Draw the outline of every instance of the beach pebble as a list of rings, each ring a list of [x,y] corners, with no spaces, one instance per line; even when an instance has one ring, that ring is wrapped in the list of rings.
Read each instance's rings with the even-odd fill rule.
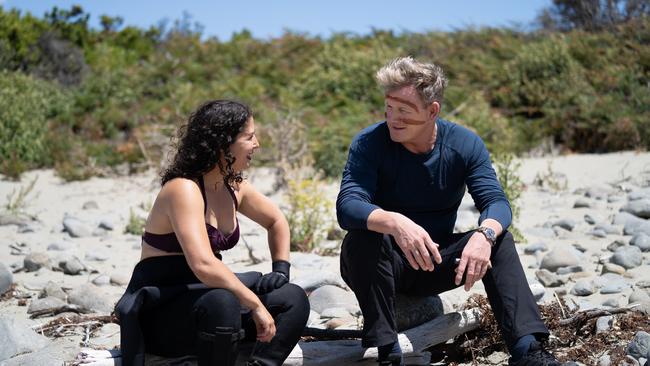
[[[105,294],[101,292],[98,287],[90,283],[85,283],[69,292],[68,302],[79,306],[86,310],[96,312],[107,314],[113,310],[113,304]]]
[[[524,248],[524,253],[529,255],[533,255],[538,252],[548,251],[548,247],[545,243],[541,242],[537,242],[537,243],[526,245]]]
[[[622,266],[628,269],[634,268],[640,266],[642,263],[642,255],[641,249],[635,246],[625,246],[617,249],[611,259],[611,262]]]
[[[650,218],[650,199],[642,199],[631,201],[619,209],[623,212],[627,212],[631,214],[641,218],[646,219]]]
[[[556,236],[555,232],[552,228],[546,227],[533,227],[525,230],[524,229],[524,234],[526,237],[531,236],[543,238],[552,239]]]
[[[585,196],[588,197],[593,198],[597,200],[605,200],[608,194],[608,190],[605,189],[600,187],[589,187],[585,192]]]
[[[86,269],[85,265],[75,256],[70,257],[65,259],[59,262],[59,268],[63,269],[64,274],[71,275],[77,275]]]
[[[587,233],[595,237],[599,238],[603,238],[607,237],[607,232],[599,228],[596,228]]]
[[[529,285],[531,291],[535,299],[535,301],[540,301],[544,296],[546,292],[546,291],[543,285],[539,283],[533,283]]]
[[[601,223],[597,225],[596,225],[594,229],[595,230],[601,230],[607,234],[612,235],[620,235],[622,231],[620,227],[611,224],[605,223]]]
[[[114,225],[112,221],[108,219],[101,219],[98,225],[99,228],[104,229],[110,231],[114,230]]]
[[[67,294],[60,285],[52,281],[48,281],[44,287],[41,293],[40,297],[54,297],[59,299],[63,301],[67,301]]]
[[[130,273],[116,272],[111,274],[110,279],[110,283],[117,286],[125,286],[129,283],[130,279]]]
[[[613,318],[610,314],[610,316],[602,316],[597,319],[596,324],[596,332],[597,334],[602,333],[608,331],[612,328],[613,322]]]
[[[99,286],[105,286],[110,284],[110,278],[108,275],[104,274],[100,274],[100,275],[96,277],[91,281],[94,285]]]
[[[88,261],[96,261],[100,262],[108,260],[110,258],[111,254],[108,250],[103,250],[99,249],[101,250],[94,250],[86,252],[84,259]]]
[[[536,277],[544,287],[557,287],[563,285],[565,282],[560,276],[545,269],[541,269],[535,272]]]
[[[24,259],[23,266],[27,272],[31,272],[36,271],[43,267],[50,268],[50,260],[49,256],[45,253],[41,252],[34,252],[27,255]]]
[[[573,230],[577,224],[574,220],[570,219],[561,219],[552,223],[551,227],[560,227],[564,229],[569,231],[573,231]]]
[[[626,354],[631,356],[637,359],[641,357],[645,357],[650,349],[650,334],[644,331],[638,331],[632,340],[629,344],[626,350]]]
[[[331,285],[326,285],[317,289],[310,294],[309,299],[311,309],[319,313],[328,308],[335,307],[344,307],[352,312],[356,312],[358,308],[358,304],[355,295],[350,291],[343,290],[339,287]]]
[[[605,354],[601,356],[600,356],[598,360],[598,366],[610,366],[611,364],[611,358],[609,354]]]
[[[635,285],[636,287],[641,288],[650,288],[650,280],[639,280]]]
[[[571,294],[577,296],[588,296],[594,293],[596,289],[592,281],[588,280],[579,280],[573,287],[571,290]]]
[[[619,248],[623,247],[627,245],[624,241],[620,240],[615,240],[607,246],[607,250],[611,252],[614,252]]]
[[[73,249],[76,246],[72,243],[67,241],[57,241],[59,242],[54,242],[49,244],[47,248],[48,251],[64,251]]]
[[[46,298],[32,300],[27,310],[27,313],[30,314],[37,312],[45,311],[45,312],[59,308],[66,305],[66,302],[58,298],[54,297],[44,297]]]
[[[612,297],[610,298],[605,300],[602,304],[604,306],[605,306],[613,308],[617,308],[621,306],[621,302],[618,297]]]
[[[604,263],[603,266],[601,274],[609,273],[613,273],[621,275],[625,273],[626,269],[623,267],[619,265],[612,263]]]
[[[64,231],[68,233],[72,237],[88,237],[92,235],[92,229],[88,225],[76,218],[71,216],[68,216],[63,219],[63,223]]]
[[[92,201],[87,201],[83,203],[82,208],[83,209],[85,210],[98,209],[99,207],[97,203],[97,202],[90,200]]]
[[[630,241],[630,245],[635,246],[640,248],[642,252],[649,252],[650,250],[650,236],[644,233],[639,233],[635,235],[634,235],[632,239]]]
[[[6,291],[10,289],[13,283],[13,275],[11,271],[6,267],[4,263],[0,262],[0,295],[5,293]]]
[[[95,349],[112,349],[120,346],[120,325],[113,323],[107,323],[103,324],[101,328],[95,332],[89,341],[89,346]]]
[[[49,344],[50,342],[47,338],[33,331],[27,322],[3,317],[0,317],[0,361],[4,361],[14,356],[19,354],[32,352]]]
[[[556,272],[559,268],[578,265],[579,260],[574,250],[569,249],[564,247],[557,247],[549,252],[543,257],[542,262],[540,266],[542,269],[546,269],[552,272]]]
[[[315,271],[310,271],[300,275],[293,278],[291,282],[303,288],[305,291],[310,292],[322,286],[327,285],[332,285],[337,286],[343,288],[347,288],[341,277],[337,274],[333,272],[324,270],[317,270]]]
[[[588,199],[583,197],[579,197],[574,203],[573,208],[589,208],[593,205],[592,204],[591,200]]]
[[[557,270],[557,274],[559,275],[563,275],[575,273],[585,272],[583,266],[579,265],[573,265],[575,266],[570,266],[558,268]]]
[[[641,290],[636,290],[631,293],[629,297],[628,302],[629,304],[638,303],[650,303],[650,295],[647,291],[640,289]]]

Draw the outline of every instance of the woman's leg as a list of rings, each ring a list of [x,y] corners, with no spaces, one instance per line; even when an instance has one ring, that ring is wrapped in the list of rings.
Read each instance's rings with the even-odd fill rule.
[[[237,299],[230,291],[223,289],[190,290],[177,299],[148,313],[143,315],[142,322],[143,333],[147,352],[165,357],[176,357],[193,354],[197,356],[199,366],[210,365],[218,365],[229,366],[235,364],[237,353],[236,346],[239,340],[239,333],[241,326],[240,304]]]
[[[274,318],[276,327],[276,334],[269,343],[256,342],[251,355],[251,361],[257,361],[258,365],[271,366],[281,365],[288,356],[299,340],[307,321],[309,314],[309,303],[306,295],[302,287],[289,283],[269,293],[260,296],[262,302]],[[251,322],[250,315],[248,315],[244,321]],[[254,333],[254,327],[246,326],[247,332],[251,327]],[[247,335],[247,337],[254,335]]]

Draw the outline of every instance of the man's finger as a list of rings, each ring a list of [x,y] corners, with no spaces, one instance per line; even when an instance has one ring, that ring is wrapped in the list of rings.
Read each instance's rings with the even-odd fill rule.
[[[461,256],[461,258],[458,266],[456,272],[455,282],[456,286],[460,286],[462,279],[464,273],[467,265],[467,260],[465,256]]]
[[[442,261],[442,259],[438,249],[439,245],[435,243],[429,239],[424,243],[426,244],[428,249],[431,254],[431,257],[435,263],[440,264]]]
[[[424,265],[423,269],[428,271],[432,271],[434,267],[430,256],[426,246],[422,245],[418,250],[418,252],[423,259]]]
[[[467,268],[467,274],[465,284],[465,291],[469,291],[476,281],[478,279],[476,278],[477,272],[477,265],[476,260],[470,260],[468,265]]]
[[[427,269],[426,262],[419,250],[417,248],[412,251],[412,253],[414,258],[417,262],[420,268],[425,270]]]
[[[413,255],[410,250],[405,250],[407,251],[404,251],[405,256],[411,267],[417,270],[419,269],[419,267],[416,261],[413,257]]]

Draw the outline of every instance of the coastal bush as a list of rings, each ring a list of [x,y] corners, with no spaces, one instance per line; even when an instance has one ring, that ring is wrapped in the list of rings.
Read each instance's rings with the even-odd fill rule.
[[[58,115],[64,115],[69,110],[70,105],[65,93],[49,83],[21,73],[0,71],[0,162],[0,173],[16,179],[25,170],[48,165],[52,163],[48,148],[47,133],[51,119]]]
[[[309,252],[315,249],[321,240],[325,237],[326,231],[331,221],[332,202],[327,198],[323,192],[323,183],[316,178],[288,180],[287,202],[289,206],[287,210],[287,219],[289,224],[291,241],[290,246],[292,251],[296,251]]]
[[[519,171],[521,163],[517,161],[514,155],[510,153],[502,153],[493,156],[493,162],[498,179],[510,204],[512,215],[512,224],[508,229],[513,235],[516,242],[525,243],[526,239],[518,228],[517,223],[520,213],[520,205],[519,201],[524,189],[524,185],[519,176]]]

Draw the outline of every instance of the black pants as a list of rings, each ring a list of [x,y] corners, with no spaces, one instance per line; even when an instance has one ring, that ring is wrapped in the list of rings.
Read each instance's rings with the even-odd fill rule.
[[[447,241],[438,244],[443,263],[436,265],[432,272],[413,269],[391,236],[365,230],[349,231],[343,241],[341,252],[341,273],[344,280],[355,293],[364,317],[362,345],[366,347],[386,345],[397,340],[394,303],[395,292],[416,295],[435,295],[455,288],[455,258],[460,258],[463,250],[473,232],[452,235]],[[548,331],[541,319],[538,307],[530,290],[510,233],[507,232],[499,237],[491,255],[492,267],[482,279],[492,308],[506,344],[510,349],[519,337],[530,334],[548,336]]]
[[[201,341],[201,334],[211,335],[215,329],[231,329],[234,335],[244,328],[247,340],[255,340],[256,335],[254,322],[248,312],[242,314],[239,301],[230,291],[223,289],[205,289],[189,291],[167,303],[143,314],[141,318],[141,325],[147,352],[164,357],[176,357],[194,354],[199,356],[199,365],[208,364],[202,360],[201,354],[214,352],[214,347]],[[293,284],[287,284],[259,298],[274,318],[276,326],[276,336],[268,343],[257,342],[254,346],[251,355],[251,360],[256,360],[263,365],[281,365],[300,338],[309,314],[309,304],[303,289]],[[226,365],[226,354],[214,356],[209,365]]]

